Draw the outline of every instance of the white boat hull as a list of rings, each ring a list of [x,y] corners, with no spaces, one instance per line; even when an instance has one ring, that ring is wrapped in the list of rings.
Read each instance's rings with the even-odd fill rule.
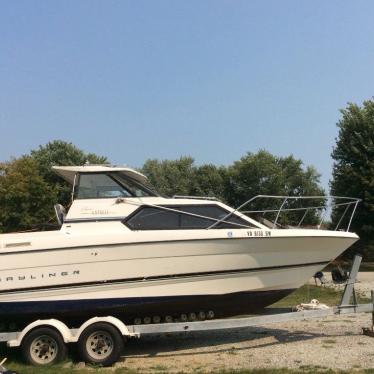
[[[135,234],[130,242],[119,243],[118,238],[111,243],[92,245],[78,245],[67,248],[62,240],[54,249],[28,249],[22,251],[22,257],[19,249],[1,253],[0,278],[0,318],[6,320],[18,315],[25,321],[37,317],[66,319],[74,323],[96,315],[116,315],[126,320],[144,316],[165,315],[212,310],[220,316],[254,312],[278,300],[302,285],[313,275],[357,240],[357,236],[350,233],[335,233],[319,230],[293,230],[292,236],[284,234],[284,230],[272,230],[270,237],[251,237],[248,230],[219,230],[221,237],[199,239],[200,231],[207,237],[205,230],[196,230],[194,239],[167,240],[151,241],[136,241]],[[93,242],[100,242],[96,237]],[[71,237],[70,244],[75,241]],[[189,238],[193,236],[190,231]]]

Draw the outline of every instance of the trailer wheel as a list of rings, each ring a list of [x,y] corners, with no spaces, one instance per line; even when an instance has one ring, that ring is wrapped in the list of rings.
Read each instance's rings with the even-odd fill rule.
[[[62,361],[66,355],[67,349],[62,337],[56,330],[46,327],[42,327],[33,330],[29,333],[26,336],[23,340],[21,347],[23,358],[28,364],[35,365],[50,365]]]
[[[82,360],[88,363],[97,364],[104,366],[109,366],[118,361],[122,352],[124,344],[124,340],[122,336],[115,327],[107,323],[101,323],[99,322],[87,327],[82,333],[78,341],[78,351]]]

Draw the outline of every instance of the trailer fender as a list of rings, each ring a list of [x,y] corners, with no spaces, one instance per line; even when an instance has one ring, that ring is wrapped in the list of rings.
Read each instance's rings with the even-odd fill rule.
[[[47,320],[39,320],[35,321],[27,326],[18,334],[16,338],[8,341],[7,344],[8,347],[18,347],[21,345],[24,338],[30,331],[38,327],[42,327],[43,326],[47,327],[51,327],[57,330],[61,335],[65,343],[69,343],[74,341],[74,337],[70,329],[62,322],[58,320],[54,319]]]
[[[89,326],[95,323],[102,322],[110,324],[117,328],[121,335],[130,337],[137,336],[137,334],[133,333],[131,333],[127,327],[122,321],[115,317],[109,316],[105,317],[94,317],[88,320],[83,324],[81,326],[73,337],[73,342],[77,342],[78,341],[80,336],[85,329]]]

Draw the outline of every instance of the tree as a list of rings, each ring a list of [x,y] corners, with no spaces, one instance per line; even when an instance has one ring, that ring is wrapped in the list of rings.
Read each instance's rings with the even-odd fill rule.
[[[236,207],[256,194],[270,194],[299,196],[305,194],[319,195],[324,193],[319,186],[319,176],[313,167],[303,168],[302,162],[292,157],[277,157],[265,151],[261,151],[255,154],[249,153],[229,167],[207,164],[199,166],[194,165],[194,159],[190,157],[182,157],[176,160],[147,160],[141,170],[158,191],[167,196],[179,195],[200,196],[213,196]],[[53,204],[58,201],[67,207],[70,201],[71,186],[66,183],[51,170],[52,165],[82,165],[87,162],[98,164],[103,164],[108,160],[104,157],[80,150],[71,143],[60,141],[53,141],[32,151],[30,156],[25,156],[7,163],[2,164],[0,170],[0,191],[2,195],[0,202],[2,209],[0,214],[1,230],[6,231],[27,228],[36,223],[42,223],[48,220],[53,214]],[[296,218],[295,213],[282,216],[283,222],[287,223],[292,218]],[[309,215],[307,222],[314,223],[316,215]],[[274,208],[274,201],[271,201],[271,207]],[[295,207],[288,203],[286,207]]]
[[[48,221],[53,215],[53,206],[52,202],[56,200],[55,190],[47,183],[39,173],[37,163],[29,156],[22,156],[24,157],[0,164],[0,232],[8,232],[29,229],[34,225]]]
[[[146,161],[140,171],[147,176],[150,183],[160,193],[167,196],[172,196],[176,194],[181,195],[189,195],[191,190],[191,186],[194,182],[193,176],[194,172],[194,159],[190,157],[182,157],[177,160],[164,160],[160,161],[156,159],[151,159]]]
[[[339,132],[335,148],[333,149],[332,156],[334,160],[333,173],[333,177],[330,185],[332,194],[337,195],[354,197],[364,199],[359,205],[352,223],[352,230],[358,233],[362,239],[358,248],[361,247],[361,251],[370,256],[370,247],[374,250],[374,100],[365,101],[361,107],[350,102],[346,108],[341,110],[342,117],[337,124],[339,128]],[[332,220],[336,221],[342,210],[335,210]],[[362,248],[366,248],[365,252]]]
[[[225,191],[225,198],[230,205],[237,207],[250,198],[260,194],[265,195],[292,196],[324,195],[324,191],[319,185],[319,180],[320,176],[313,166],[309,166],[304,170],[302,161],[296,159],[292,156],[284,157],[277,157],[264,150],[262,150],[255,154],[248,153],[238,161],[228,168],[228,176]],[[263,201],[254,202],[249,206],[250,210],[271,209],[278,209],[283,200],[274,201],[274,199],[261,200]],[[304,212],[282,214],[281,219],[283,223],[293,223],[298,222]],[[317,223],[318,215],[316,211],[311,211],[306,218],[305,223],[313,224]],[[301,207],[303,202],[299,200],[289,200],[283,208],[296,208]],[[309,206],[323,205],[323,201],[319,200],[309,201]]]
[[[71,186],[56,174],[52,171],[52,166],[57,165],[69,166],[72,165],[83,165],[87,162],[91,164],[104,164],[109,162],[106,157],[97,155],[92,153],[86,153],[75,146],[71,143],[59,140],[55,140],[43,146],[39,146],[39,148],[31,151],[31,156],[36,162],[39,173],[43,178],[56,192],[56,194],[60,203],[65,206],[69,204],[71,199]]]
[[[164,160],[160,161],[156,159],[146,161],[141,170],[141,172],[147,176],[151,185],[153,185],[158,192],[166,196],[180,195],[197,196],[207,196],[223,198],[224,182],[225,168],[209,164],[198,166],[194,165],[194,159],[190,157],[182,157],[176,160]]]
[[[97,164],[107,163],[106,157],[98,156],[92,153],[87,153],[75,147],[72,143],[57,140],[40,147],[36,150],[31,151],[31,155],[26,155],[19,158],[0,164],[0,231],[4,232],[29,229],[37,224],[43,224],[54,218],[53,206],[57,201],[66,206],[70,203],[71,195],[71,186],[52,171],[52,165],[82,165],[87,162]]]
[[[237,207],[249,198],[259,194],[300,196],[305,195],[324,195],[324,191],[319,186],[319,175],[314,168],[310,166],[304,169],[301,160],[296,160],[293,156],[283,157],[277,157],[265,151],[261,151],[255,154],[249,153],[231,166],[227,167],[208,164],[200,166],[195,166],[192,157],[183,157],[177,160],[148,160],[144,165],[141,171],[146,175],[159,192],[169,196],[174,194],[196,196],[214,196],[231,205]],[[282,214],[281,219],[283,223],[293,223],[296,219],[300,219],[300,212],[294,213]],[[306,217],[305,223],[316,224],[318,215],[315,211]],[[279,202],[276,206],[274,200],[268,200],[262,208],[272,209],[280,207]],[[289,201],[285,207],[291,208],[300,207],[300,202]],[[323,201],[311,201],[311,205],[323,205]],[[251,208],[260,209],[255,203]]]
[[[223,166],[216,166],[212,164],[206,164],[195,168],[193,177],[194,179],[194,183],[191,183],[191,194],[197,196],[204,196],[215,197],[221,200],[225,201],[225,183],[227,176],[227,168]]]

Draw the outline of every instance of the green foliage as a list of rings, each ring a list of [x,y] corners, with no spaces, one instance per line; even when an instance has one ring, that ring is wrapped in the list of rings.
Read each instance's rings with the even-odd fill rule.
[[[313,167],[309,167],[304,170],[302,162],[291,157],[276,157],[265,151],[261,151],[255,154],[249,153],[229,167],[219,166],[208,164],[198,166],[194,164],[194,159],[190,157],[182,157],[176,160],[168,160],[160,161],[156,159],[146,161],[141,170],[148,177],[150,182],[158,192],[167,196],[180,195],[216,197],[232,205],[237,206],[251,197],[260,194],[292,195],[297,196],[303,194],[322,194],[323,192],[318,185],[319,176]],[[51,166],[56,165],[82,165],[87,162],[94,164],[102,164],[107,162],[107,158],[84,152],[70,143],[57,140],[31,151],[31,156],[25,156],[2,165],[2,171],[0,185],[2,194],[0,202],[2,209],[0,214],[3,232],[28,228],[34,224],[46,222],[53,214],[53,206],[57,201],[68,207],[70,200],[71,187],[52,171]],[[283,223],[288,222],[292,217],[292,213],[282,217]],[[312,215],[308,222],[316,218]]]
[[[262,150],[255,154],[248,153],[238,161],[228,168],[228,176],[225,191],[225,197],[229,204],[237,207],[251,197],[259,194],[266,195],[291,196],[312,195],[324,195],[324,191],[319,185],[319,178],[320,176],[314,168],[310,166],[304,170],[302,161],[295,159],[292,155],[287,157],[277,157],[264,150]],[[258,205],[255,201],[249,208],[252,210],[261,209],[278,209],[283,200],[266,199],[258,202],[262,205]],[[283,213],[280,218],[282,223],[287,223],[294,224],[300,220],[303,212],[288,213]],[[306,203],[299,200],[290,200],[284,206],[284,208],[297,208]],[[311,211],[303,223],[315,224],[318,217],[317,212]],[[308,202],[309,206],[324,205],[322,200]]]
[[[181,157],[180,159],[174,160],[166,160],[160,161],[156,159],[151,160],[147,160],[140,171],[147,176],[150,182],[158,192],[166,196],[180,195],[201,196],[207,196],[223,198],[225,168],[209,164],[200,166],[194,166],[194,159],[190,157]]]
[[[0,232],[8,232],[29,229],[38,224],[42,224],[54,219],[53,205],[58,201],[66,206],[70,203],[71,186],[55,174],[50,167],[54,165],[82,165],[86,162],[100,164],[108,162],[106,158],[82,151],[70,143],[57,140],[33,150],[29,155],[0,164]]]
[[[8,232],[27,229],[42,222],[47,222],[53,214],[53,204],[56,199],[56,194],[54,189],[43,179],[38,170],[38,166],[34,159],[29,156],[25,156],[0,165],[0,232]]]
[[[359,243],[357,248],[361,247],[361,252],[366,252],[366,255],[373,257],[367,249],[370,247],[374,248],[374,100],[368,100],[363,103],[362,107],[351,103],[345,109],[341,110],[342,117],[338,123],[339,131],[337,142],[332,154],[332,157],[335,161],[333,169],[333,178],[331,182],[331,190],[333,195],[340,195],[360,198],[364,200],[359,206],[352,224],[352,229],[358,233],[363,240]],[[336,210],[333,215],[333,220],[336,222],[342,210]]]
[[[59,140],[56,140],[41,146],[36,150],[31,150],[31,156],[36,162],[39,173],[48,184],[55,190],[58,197],[58,201],[63,205],[67,205],[70,203],[71,187],[68,183],[63,181],[57,174],[52,171],[52,166],[57,165],[65,166],[76,165],[83,165],[87,162],[91,164],[103,164],[108,163],[108,158],[91,153],[87,153],[79,149],[71,143]]]
[[[229,169],[229,182],[226,188],[226,196],[229,197],[228,202],[233,205],[238,205],[250,197],[258,194],[300,196],[298,195],[324,195],[323,191],[319,186],[319,175],[314,168],[309,166],[304,171],[302,161],[295,159],[292,155],[287,157],[277,157],[264,150],[262,150],[255,154],[249,153],[233,164]]]
[[[193,158],[189,157],[183,157],[177,160],[148,160],[141,170],[149,179],[150,183],[154,185],[156,190],[167,196],[178,195],[203,196],[214,196],[236,207],[251,197],[259,194],[299,196],[304,195],[324,195],[324,191],[319,186],[319,175],[313,167],[308,167],[304,170],[302,161],[296,159],[292,156],[284,157],[277,157],[266,151],[260,151],[255,154],[249,153],[229,167],[209,165],[195,166]],[[304,212],[283,214],[280,218],[282,223],[291,223],[298,222]],[[315,212],[309,214],[306,218],[305,223],[315,224],[318,216]],[[267,208],[279,208],[281,201],[268,200]],[[301,202],[288,202],[287,207],[292,208],[299,207]],[[309,206],[323,204],[322,200],[310,202]],[[250,207],[256,209],[256,204]]]
[[[195,167],[193,178],[193,182],[191,190],[191,195],[196,196],[206,196],[215,197],[219,199],[224,201],[226,200],[225,191],[225,185],[227,178],[227,168],[222,166],[218,167],[214,165],[210,164],[206,164],[201,166]]]
[[[156,159],[147,160],[141,169],[141,172],[147,176],[151,185],[153,185],[158,192],[166,196],[171,196],[175,194],[182,195],[188,195],[190,191],[194,169],[194,160],[190,157],[182,157],[177,160],[166,160],[160,161]]]

